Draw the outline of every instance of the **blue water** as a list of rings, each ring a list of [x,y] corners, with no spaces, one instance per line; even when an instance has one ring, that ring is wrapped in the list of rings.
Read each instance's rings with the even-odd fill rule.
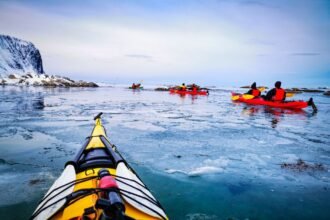
[[[234,88],[219,88],[212,91],[208,97],[203,96],[197,97],[172,95],[166,92],[156,92],[151,89],[135,92],[121,87],[81,88],[56,88],[52,89],[28,87],[0,87],[0,210],[0,219],[27,219],[35,208],[38,201],[62,171],[65,162],[72,159],[91,131],[93,124],[93,116],[100,112],[104,112],[103,120],[111,141],[115,144],[126,159],[136,170],[164,207],[170,219],[299,219],[330,219],[330,116],[330,98],[319,94],[306,93],[296,95],[296,99],[306,99],[313,97],[319,110],[315,115],[310,108],[299,112],[236,104],[230,101],[230,90],[241,91]],[[281,163],[294,163],[301,158],[309,164],[322,163],[325,169],[320,171],[308,170],[302,172],[281,168]]]

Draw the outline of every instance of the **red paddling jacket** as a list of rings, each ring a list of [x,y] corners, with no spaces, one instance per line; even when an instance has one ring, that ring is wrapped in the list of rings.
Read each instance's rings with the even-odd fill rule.
[[[285,100],[285,90],[281,88],[275,88],[275,94],[272,98],[273,101],[281,101]]]
[[[256,97],[260,96],[261,92],[257,89],[252,89],[252,95]]]
[[[284,89],[280,88],[274,88],[270,90],[266,95],[264,99],[266,100],[275,101],[284,101],[286,97],[286,93]]]
[[[249,94],[254,96],[257,97],[261,95],[261,92],[257,89],[251,89],[245,94]]]

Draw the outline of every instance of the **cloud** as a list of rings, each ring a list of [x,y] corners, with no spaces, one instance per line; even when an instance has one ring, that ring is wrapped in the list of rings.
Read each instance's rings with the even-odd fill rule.
[[[0,25],[0,29],[3,33],[33,42],[41,52],[47,73],[70,73],[72,77],[88,76],[91,72],[96,77],[107,80],[117,77],[130,79],[134,75],[145,78],[159,79],[181,77],[182,79],[195,77],[196,81],[204,79],[212,82],[217,81],[222,82],[227,79],[233,82],[232,74],[243,80],[251,78],[252,73],[254,78],[262,77],[266,71],[268,77],[277,76],[281,73],[294,72],[304,73],[319,70],[329,69],[330,44],[328,14],[323,4],[309,1],[307,6],[297,1],[289,1],[280,0],[273,2],[256,0],[216,1],[159,1],[144,1],[138,4],[130,1],[88,1],[77,8],[78,1],[68,1],[60,0],[61,4],[50,5],[42,1],[0,1]],[[266,6],[270,4],[279,7],[275,10]],[[317,59],[310,59],[311,56],[318,56]]]
[[[149,60],[153,59],[153,57],[148,55],[140,54],[126,54],[125,57],[133,58],[140,59],[144,59]]]
[[[278,8],[268,3],[271,1],[266,1],[250,0],[243,0],[238,3],[244,6],[260,7],[269,8],[271,8],[273,9]]]
[[[248,44],[257,45],[272,46],[277,44],[273,41],[261,39],[251,39],[245,42]]]
[[[245,5],[254,5],[261,6],[265,6],[267,5],[263,2],[255,0],[244,0],[240,1],[240,4]]]
[[[294,56],[317,56],[321,55],[321,53],[309,52],[298,52],[296,53],[292,53],[289,55]]]
[[[261,57],[265,57],[270,55],[268,54],[257,54],[256,56]]]

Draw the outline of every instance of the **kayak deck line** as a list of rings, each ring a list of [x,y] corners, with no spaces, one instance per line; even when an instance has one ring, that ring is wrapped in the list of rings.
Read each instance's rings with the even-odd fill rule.
[[[101,119],[102,112],[94,118],[95,125],[90,136],[87,137],[83,146],[73,160],[67,162],[61,176],[55,181],[39,204],[37,208],[30,219],[68,219],[72,220],[89,219],[116,219],[123,220],[146,219],[168,219],[163,208],[140,178],[118,151],[116,146],[111,143],[107,138],[105,129],[102,124]]]
[[[198,91],[186,90],[184,91],[176,89],[171,89],[169,90],[171,94],[189,95],[209,95],[209,91],[207,90],[196,90]]]

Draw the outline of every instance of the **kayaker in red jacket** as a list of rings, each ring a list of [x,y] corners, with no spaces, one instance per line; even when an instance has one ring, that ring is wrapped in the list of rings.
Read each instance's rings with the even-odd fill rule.
[[[281,88],[281,82],[279,81],[278,80],[275,84],[275,88],[271,89],[267,94],[266,93],[265,100],[275,101],[279,102],[284,101],[286,97],[286,93],[284,89]]]
[[[192,84],[191,88],[190,88],[193,92],[197,92],[198,90],[198,86],[196,84]]]
[[[138,84],[133,83],[131,87],[132,89],[136,89],[140,87],[142,85],[140,83]]]
[[[257,90],[256,83],[255,81],[251,86],[251,89],[246,93],[244,94],[249,94],[254,96],[255,97],[259,97],[261,94],[260,90],[258,88]]]

